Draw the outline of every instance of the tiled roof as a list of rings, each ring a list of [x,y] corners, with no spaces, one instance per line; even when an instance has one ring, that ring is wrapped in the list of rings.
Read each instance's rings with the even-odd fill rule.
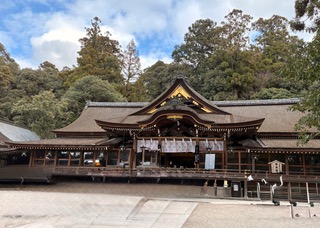
[[[288,110],[291,105],[287,104],[268,105],[262,104],[261,105],[241,106],[233,106],[223,107],[223,109],[235,115],[254,118],[265,118],[265,119],[258,132],[295,132],[294,126],[303,115],[303,113],[296,111],[292,111]]]
[[[141,108],[149,104],[149,102],[93,102],[89,101],[88,103],[87,101],[86,107],[128,107]]]
[[[257,119],[265,118],[263,123],[258,132],[295,132],[294,126],[303,115],[303,113],[290,111],[288,109],[291,105],[297,103],[299,99],[294,98],[292,99],[255,100],[220,101],[214,101],[213,104],[215,104],[223,110],[233,114],[232,117],[224,115],[214,115],[200,114],[201,118],[212,121],[217,122],[233,123],[250,121]],[[95,120],[99,120],[108,122],[127,123],[133,123],[146,118],[146,116],[128,116],[131,114],[136,112],[146,106],[150,102],[88,102],[80,117],[75,121],[69,125],[55,132],[75,132],[98,133],[102,133],[106,132],[96,124]]]
[[[262,146],[269,148],[320,148],[320,140],[316,139],[311,140],[307,143],[302,145],[300,144],[298,144],[298,139],[260,139],[261,143],[262,141]]]
[[[79,138],[61,138],[47,139],[32,141],[17,142],[13,142],[15,148],[22,148],[34,146],[41,148],[42,147],[62,148],[67,147],[72,147],[76,145],[77,147],[88,148],[95,146],[101,145],[100,141],[101,142],[103,142],[106,140],[103,138],[81,138],[77,137]],[[11,143],[12,142],[7,143],[10,145]]]
[[[21,126],[16,125],[13,123],[9,121],[4,120],[0,120],[0,133],[4,135],[7,138],[12,141],[23,141],[38,140],[39,138],[39,136],[33,132]]]
[[[124,118],[130,114],[138,110],[137,108],[126,107],[94,106],[87,106],[83,111],[78,119],[69,125],[61,129],[54,131],[59,133],[68,132],[75,132],[98,133],[105,133],[105,131],[98,126],[95,121],[96,120],[114,121],[118,121]]]
[[[291,104],[295,104],[299,102],[299,98],[292,98],[290,99],[275,99],[255,100],[241,100],[221,101],[209,101],[213,104],[218,106],[218,107],[239,106],[254,106],[259,105],[257,106],[264,105],[280,105]],[[151,103],[149,102],[88,102],[86,107],[126,107],[141,108]]]
[[[271,105],[286,105],[291,104],[289,105],[295,104],[299,102],[299,99],[297,98],[293,98],[289,99],[274,99],[256,100],[241,100],[223,101],[211,101],[215,104],[220,107],[237,106],[252,106]]]

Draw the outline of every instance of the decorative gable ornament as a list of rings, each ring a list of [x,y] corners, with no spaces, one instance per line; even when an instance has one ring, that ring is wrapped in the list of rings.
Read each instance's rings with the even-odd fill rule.
[[[282,173],[283,168],[282,170],[282,168],[285,163],[281,162],[277,160],[273,160],[275,161],[272,161],[268,163],[271,167],[271,173]]]

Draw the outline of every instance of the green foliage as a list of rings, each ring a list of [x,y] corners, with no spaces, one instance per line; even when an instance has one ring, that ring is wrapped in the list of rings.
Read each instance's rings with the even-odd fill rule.
[[[196,68],[207,58],[213,54],[216,49],[218,45],[219,37],[219,27],[217,27],[217,23],[209,19],[199,19],[188,28],[188,33],[184,37],[184,41],[185,43],[175,47],[175,49],[172,54],[174,61],[180,63],[184,63],[195,68]]]
[[[3,90],[8,87],[8,86],[13,80],[13,76],[9,66],[5,65],[0,65],[0,91]]]
[[[281,88],[263,88],[261,91],[257,92],[251,96],[251,99],[277,99],[292,98],[293,96],[293,94],[289,91],[287,89]]]
[[[169,79],[168,78],[168,72],[167,74],[168,69],[168,65],[161,61],[157,61],[155,64],[147,68],[143,74],[141,76],[141,81],[142,79],[145,85],[146,91],[148,97],[148,101],[150,101],[162,93],[166,87],[167,88],[170,84],[171,80]]]
[[[41,138],[50,138],[54,136],[50,131],[55,129],[60,128],[66,124],[70,123],[72,112],[68,111],[68,104],[69,102],[65,99],[57,99],[52,91],[44,91],[31,97],[25,97],[16,102],[13,106],[12,111],[15,114],[14,121],[18,123],[23,124],[27,126],[33,131],[37,133]]]
[[[296,126],[296,130],[304,132],[310,132],[313,127],[316,131],[320,132],[320,124],[319,120],[320,116],[320,84],[319,80],[320,66],[320,36],[318,33],[314,39],[307,47],[307,55],[303,62],[298,62],[302,65],[299,65],[300,69],[297,73],[296,78],[298,80],[302,80],[307,81],[310,85],[301,95],[301,100],[299,104],[293,106],[292,110],[297,110],[302,112],[306,114],[303,118],[301,118]],[[306,137],[305,133],[302,138],[308,139],[314,137],[315,135],[310,136]]]
[[[94,76],[87,76],[76,81],[74,85],[68,89],[63,97],[69,100],[69,108],[77,117],[82,111],[85,106],[86,102],[89,101],[102,102],[127,101],[119,92],[117,92],[111,84],[106,81]]]
[[[58,70],[53,68],[40,68],[36,70],[25,68],[26,69],[22,69],[20,74],[18,75],[16,79],[17,89],[23,90],[25,91],[27,96],[31,96],[36,95],[43,91],[50,90],[51,90],[56,93],[56,91],[60,95],[64,92],[63,89],[62,81],[57,77],[58,75]]]
[[[0,117],[4,119],[11,120],[13,119],[15,115],[14,114],[12,111],[12,107],[14,103],[23,98],[27,96],[26,95],[25,91],[16,89],[12,89],[8,91],[7,91],[3,97],[4,98],[0,98]]]
[[[148,98],[147,89],[145,85],[142,77],[139,77],[138,80],[133,83],[128,85],[127,90],[128,95],[127,100],[130,102],[143,102],[148,101]]]
[[[296,0],[294,8],[295,8],[295,19],[290,22],[293,29],[300,31],[305,30],[309,32],[317,32],[319,28],[320,22],[320,10],[319,12],[320,6],[320,2],[317,0]],[[310,23],[308,25],[308,22],[312,22]]]
[[[320,91],[319,93],[320,84],[319,80],[315,80],[309,90],[305,91],[305,92],[301,98],[301,102],[294,106],[290,109],[295,110],[297,110],[306,114],[302,117],[295,126],[296,130],[300,132],[302,132],[301,137],[301,139],[302,143],[307,141],[313,137],[317,136],[319,134],[320,130],[320,124],[319,120],[320,116]]]
[[[97,16],[92,19],[90,28],[86,28],[86,36],[80,39],[81,47],[77,61],[78,65],[71,68],[66,67],[59,71],[54,64],[47,61],[40,64],[39,69],[20,69],[7,52],[2,44],[0,44],[0,117],[18,121],[37,131],[43,137],[52,137],[48,132],[54,128],[61,127],[78,117],[88,101],[151,101],[164,91],[177,76],[184,76],[193,88],[208,99],[215,100],[240,99],[262,99],[285,98],[301,96],[301,91],[306,90],[300,104],[294,108],[306,112],[308,117],[300,121],[299,130],[303,131],[302,126],[317,126],[315,120],[319,117],[315,106],[319,93],[317,89],[320,69],[319,59],[320,45],[318,36],[309,44],[290,33],[288,19],[275,15],[268,19],[259,19],[254,22],[251,16],[235,9],[225,16],[224,20],[219,24],[209,19],[201,19],[196,21],[189,27],[182,44],[176,46],[172,54],[174,62],[170,64],[158,61],[141,73],[139,55],[134,42],[130,42],[125,50],[121,52],[118,41],[112,39],[109,32],[102,34],[100,27],[101,21]],[[319,2],[312,0],[296,0],[297,19],[302,21],[303,17],[312,15],[313,26],[317,25]],[[57,108],[59,115],[49,108],[49,113],[45,115],[46,103]],[[53,116],[60,121],[61,126],[52,120]],[[47,129],[43,124],[48,121]]]
[[[14,77],[19,71],[19,66],[15,62],[10,56],[10,55],[6,50],[4,46],[0,42],[0,98],[4,96],[5,92],[10,89],[10,84],[14,82]]]
[[[176,77],[181,76],[185,77],[186,79],[190,78],[190,72],[185,65],[172,63],[173,64],[166,64],[161,61],[157,61],[155,64],[147,68],[141,76],[138,81],[142,85],[141,90],[143,93],[143,95],[146,99],[140,101],[150,101],[157,97],[169,87]]]
[[[106,32],[103,36],[100,29],[101,20],[97,17],[93,17],[95,18],[91,21],[92,28],[86,28],[87,36],[79,40],[81,44],[81,50],[78,52],[80,57],[77,60],[79,66],[75,70],[71,76],[69,81],[69,85],[71,85],[78,79],[85,76],[92,75],[99,76],[101,79],[109,81],[111,83],[123,83],[123,78],[121,75],[120,50],[118,41],[114,40],[110,38],[111,36],[110,32]]]
[[[295,75],[291,74],[293,78],[299,81],[304,81],[307,86],[306,90],[301,94],[300,103],[292,107],[292,110],[297,110],[305,113],[305,116],[300,119],[296,125],[296,130],[302,132],[301,137],[301,142],[304,143],[317,135],[320,130],[320,124],[319,120],[320,116],[320,92],[319,88],[320,84],[319,80],[320,66],[320,33],[319,35],[320,21],[319,13],[320,6],[320,2],[313,0],[295,0],[295,9],[296,15],[295,20],[291,21],[291,27],[296,30],[300,31],[304,30],[310,32],[315,32],[315,35],[312,41],[305,48],[301,57],[296,59],[296,63],[291,65],[295,70]],[[306,26],[306,22],[310,24]],[[308,133],[313,132],[312,135]]]

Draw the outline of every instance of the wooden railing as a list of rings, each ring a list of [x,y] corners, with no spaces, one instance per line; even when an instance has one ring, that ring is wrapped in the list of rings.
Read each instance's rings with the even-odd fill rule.
[[[144,166],[146,167],[138,167],[134,169],[115,167],[54,167],[52,171],[52,175],[63,175],[92,176],[134,177],[167,178],[180,178],[209,179],[241,180],[242,181],[246,180],[251,181],[248,178],[250,175],[254,181],[261,181],[261,179],[269,180],[275,182],[279,182],[279,177],[282,175],[285,182],[303,182],[307,181],[312,182],[320,182],[320,173],[317,175],[298,175],[292,174],[288,175],[281,173],[283,174],[271,174],[267,172],[262,172],[256,171],[253,173],[249,170],[240,171],[236,170],[228,169],[222,169],[208,170],[196,168],[174,168],[152,167]]]

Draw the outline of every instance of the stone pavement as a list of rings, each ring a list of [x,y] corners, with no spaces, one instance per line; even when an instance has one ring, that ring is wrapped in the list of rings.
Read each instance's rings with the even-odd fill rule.
[[[2,205],[0,215],[1,219],[0,223],[0,227],[83,227],[177,227],[181,227],[196,206],[197,202],[188,202],[157,199],[147,199],[142,197],[98,194],[68,193],[63,193],[24,191],[1,191],[1,203]]]
[[[214,199],[199,195],[201,187],[197,186],[141,184],[79,183],[58,183],[54,185],[42,185],[18,186],[10,188],[0,186],[0,227],[45,227],[88,227],[92,228],[99,227],[213,227],[295,227],[319,227],[320,217],[320,207],[317,203],[314,208],[310,208],[306,205],[300,205],[294,208],[294,220],[290,216],[290,207],[288,202],[281,202],[281,206],[277,207],[270,202],[239,200]],[[311,216],[309,219],[309,211]]]

